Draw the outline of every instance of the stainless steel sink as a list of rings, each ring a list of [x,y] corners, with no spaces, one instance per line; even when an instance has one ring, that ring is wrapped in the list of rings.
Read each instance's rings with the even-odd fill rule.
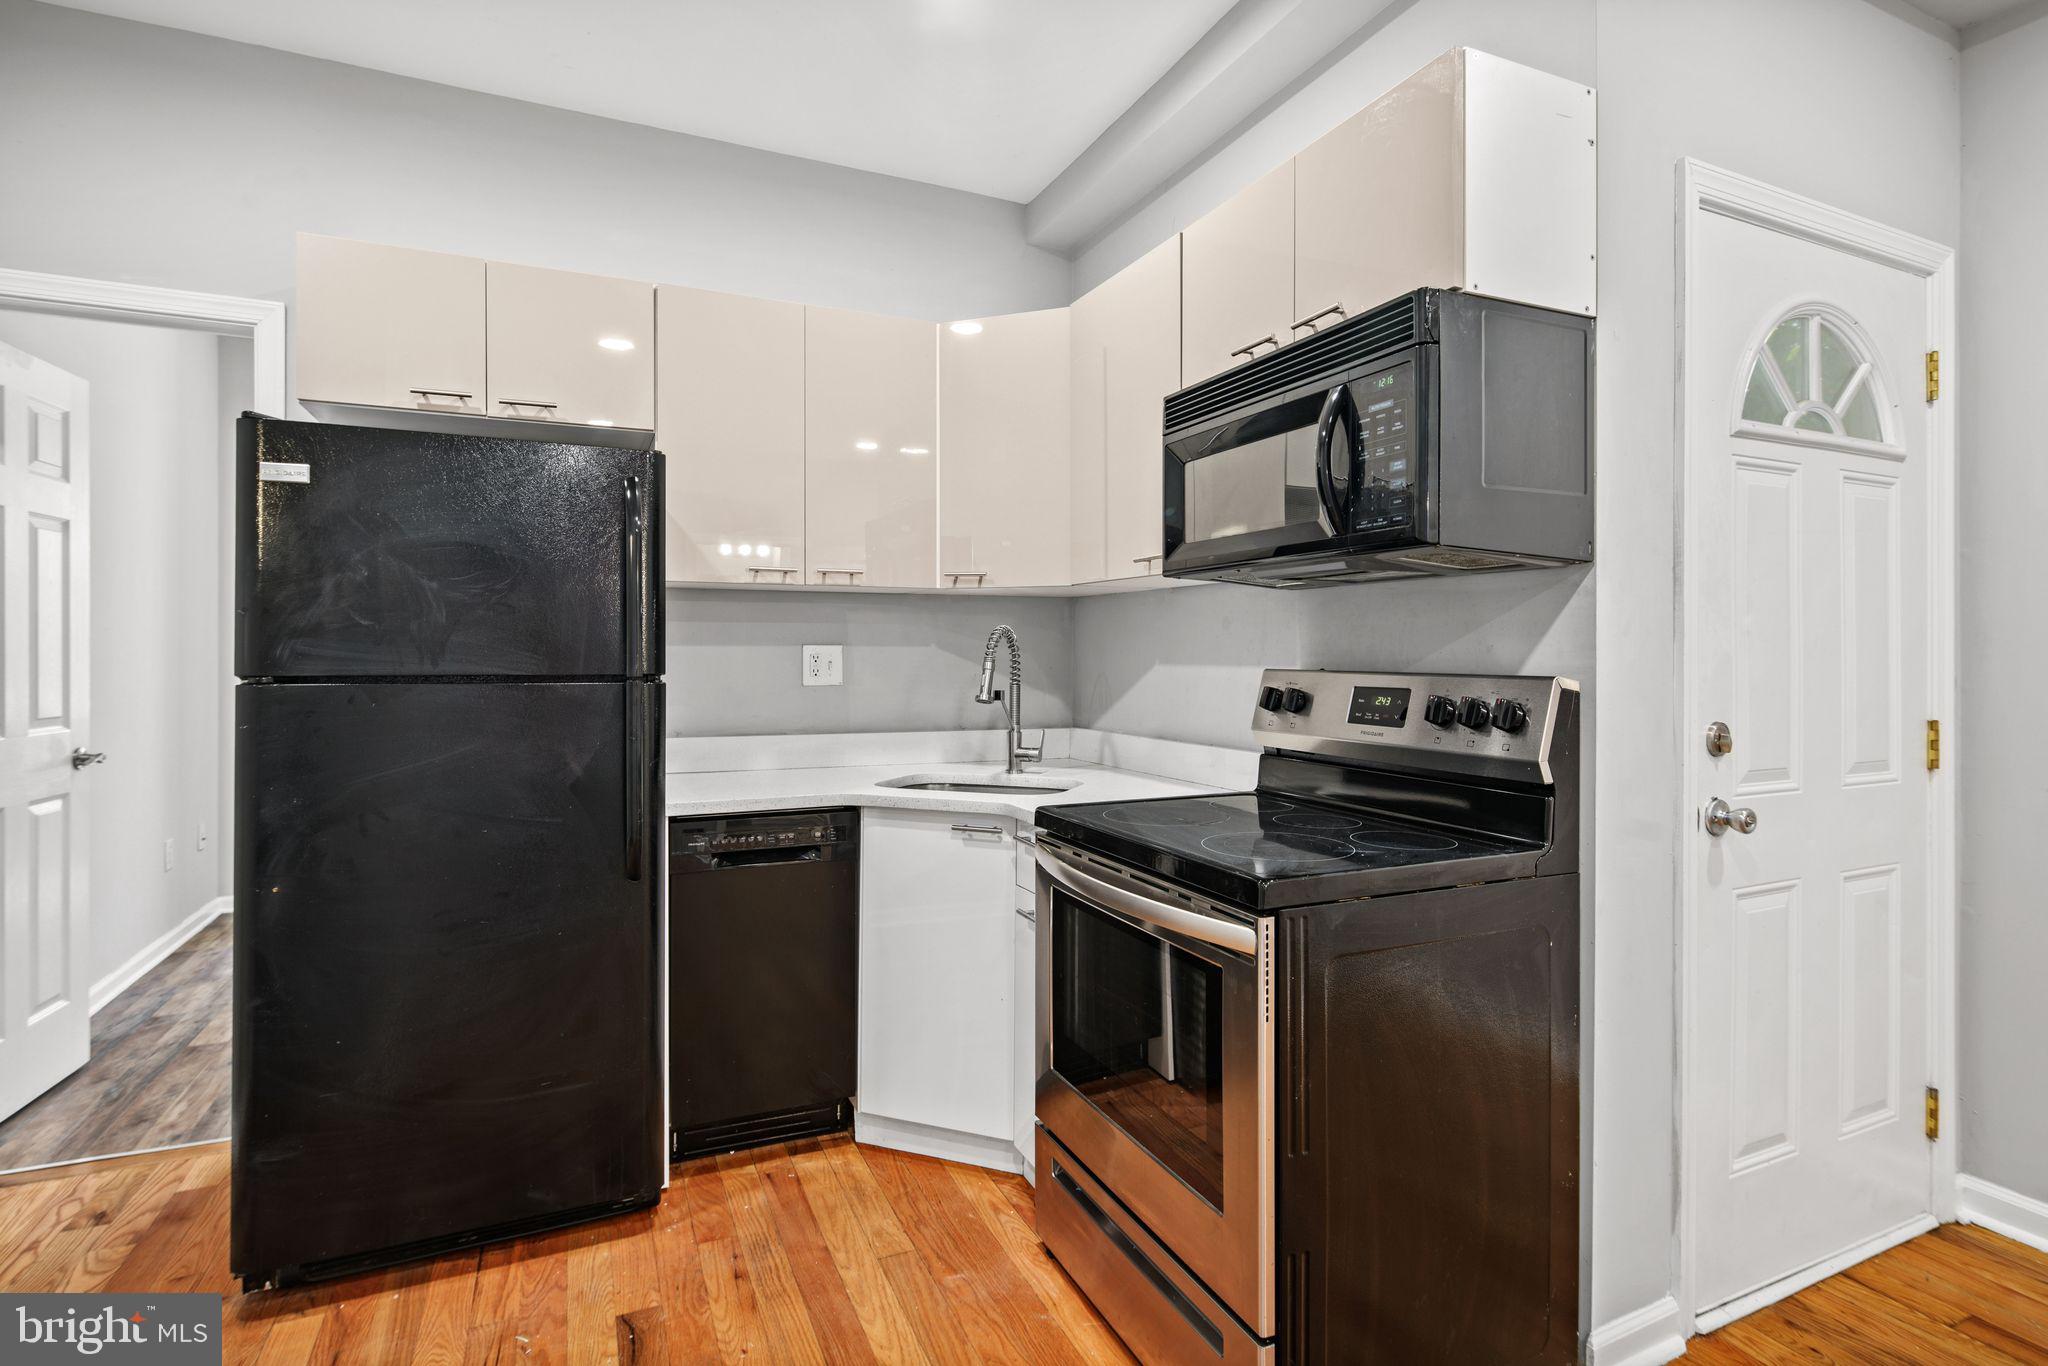
[[[997,773],[984,776],[914,774],[878,782],[876,786],[903,790],[968,792],[990,794],[1046,794],[1067,791],[1079,785],[1076,780],[1061,780],[1033,774],[1015,776]]]

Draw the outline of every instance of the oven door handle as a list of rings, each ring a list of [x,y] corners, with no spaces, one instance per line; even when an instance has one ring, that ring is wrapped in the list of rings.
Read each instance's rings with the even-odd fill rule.
[[[1356,406],[1348,384],[1340,384],[1329,390],[1322,407],[1318,423],[1315,457],[1317,491],[1333,533],[1342,536],[1348,529],[1339,496],[1331,458],[1337,424],[1345,418],[1347,438],[1356,418]]]
[[[1127,917],[1248,956],[1256,955],[1258,940],[1254,929],[1139,895],[1073,867],[1041,844],[1036,851],[1037,862],[1048,876],[1074,894]]]

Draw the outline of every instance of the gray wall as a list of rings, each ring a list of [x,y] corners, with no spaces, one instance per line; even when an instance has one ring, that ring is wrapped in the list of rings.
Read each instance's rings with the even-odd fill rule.
[[[1959,475],[1961,677],[1956,771],[1959,779],[1961,1170],[2037,1199],[2048,1199],[2048,1085],[2044,1085],[2040,1041],[2048,1035],[2048,995],[2041,988],[2048,957],[2048,922],[2034,850],[2048,816],[2048,793],[2033,746],[2013,744],[1992,722],[2012,694],[2028,692],[2048,667],[2039,585],[2039,515],[2048,505],[2048,432],[2041,396],[2048,355],[2048,253],[2042,248],[2048,208],[2048,18],[1965,50],[1963,64],[1963,240],[1961,263],[1961,461]]]
[[[1071,599],[672,589],[667,594],[668,731],[671,735],[866,732],[1003,728],[1003,708],[973,702],[986,636],[1000,622],[1015,628],[1025,658],[1024,723],[1031,728],[1072,724],[1073,638]],[[801,645],[843,644],[843,684],[833,687],[804,687],[800,680]],[[1007,679],[1008,653],[998,653],[998,671]]]
[[[90,511],[90,735],[80,742],[109,756],[81,778],[91,873],[89,890],[92,976],[96,982],[228,889],[222,694],[227,602],[220,559],[221,363],[222,340],[202,332],[0,311],[0,339],[87,380]],[[172,868],[164,868],[164,841],[173,844]],[[196,848],[202,825],[209,847]],[[238,378],[231,360],[225,379]]]
[[[0,145],[8,186],[0,201],[0,262],[15,268],[282,299],[293,289],[293,232],[303,230],[543,265],[943,320],[1067,303],[1068,262],[1024,243],[1018,204],[24,0],[0,0]]]

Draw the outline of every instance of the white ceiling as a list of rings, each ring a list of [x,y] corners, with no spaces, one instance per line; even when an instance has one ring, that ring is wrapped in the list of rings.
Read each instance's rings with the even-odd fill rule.
[[[1908,0],[1914,7],[1960,31],[1982,21],[2000,16],[2020,8],[2031,0]]]
[[[1165,73],[1232,5],[1232,0],[574,0],[56,0],[76,8],[227,38],[475,90],[1024,202],[1034,197]]]

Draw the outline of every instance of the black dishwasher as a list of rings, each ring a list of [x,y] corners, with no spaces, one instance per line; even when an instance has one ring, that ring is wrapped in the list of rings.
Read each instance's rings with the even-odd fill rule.
[[[856,1083],[856,1009],[858,934],[858,811],[838,809],[673,819],[671,823],[669,900],[671,1156],[720,1152],[850,1127]]]

